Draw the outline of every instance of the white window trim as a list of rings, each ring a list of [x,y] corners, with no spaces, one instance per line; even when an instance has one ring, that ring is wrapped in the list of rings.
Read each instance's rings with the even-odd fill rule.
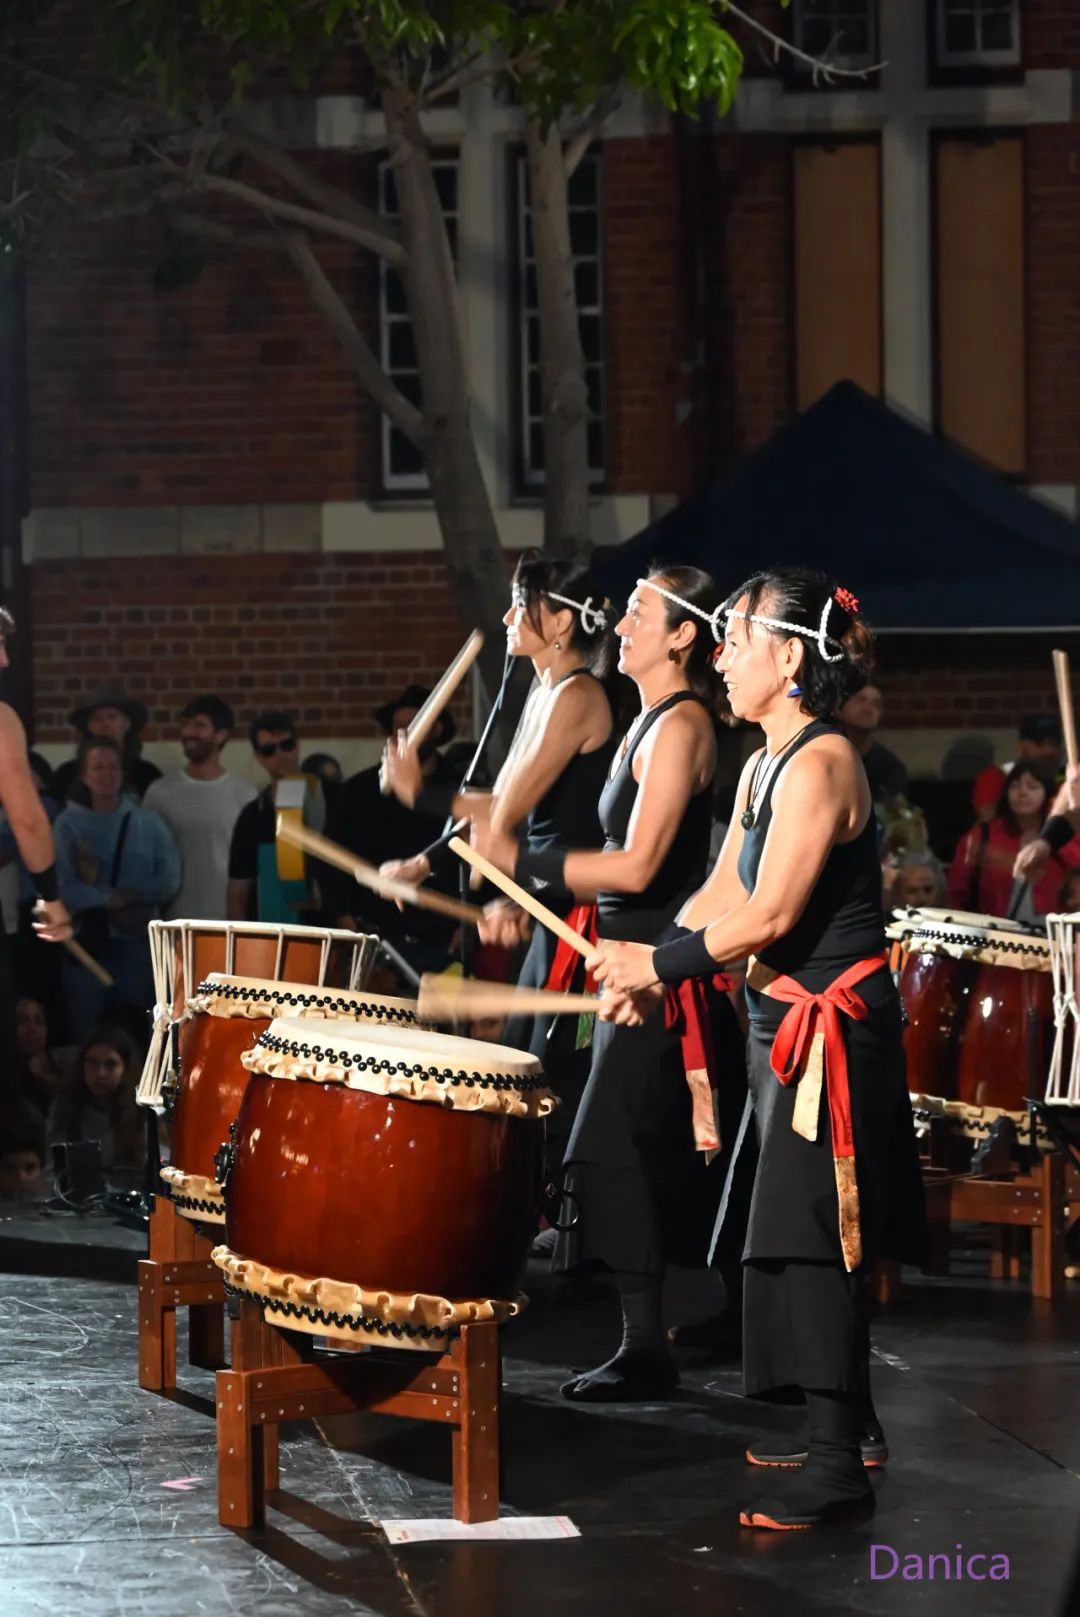
[[[519,465],[523,490],[531,496],[545,487],[545,472],[532,466],[529,447],[531,427],[536,419],[529,411],[529,372],[540,367],[531,365],[528,353],[528,309],[525,292],[527,281],[526,224],[527,159],[519,154],[515,159],[514,207],[516,212],[518,340],[519,363],[518,431],[520,440]],[[596,164],[597,247],[596,252],[598,303],[578,308],[578,315],[595,316],[600,324],[601,344],[599,365],[600,377],[600,420],[605,463],[607,458],[606,409],[606,371],[603,342],[605,317],[603,293],[604,279],[603,248],[603,167],[600,152],[590,153],[581,161]],[[590,486],[598,486],[605,482],[607,474],[606,463],[588,468]]]
[[[989,68],[1015,66],[1021,62],[1021,20],[1018,0],[1009,0],[1013,24],[1013,47],[1003,50],[977,49],[973,51],[951,52],[945,47],[945,9],[944,0],[935,0],[935,65],[939,68],[985,67]],[[981,9],[980,0],[971,0],[972,9],[977,12]]]
[[[878,0],[866,0],[868,49],[864,54],[839,53],[825,58],[826,64],[852,70],[867,69],[878,61]],[[806,51],[803,31],[806,19],[802,0],[794,0],[792,11],[792,38],[796,48]],[[810,79],[812,71],[809,64],[796,60],[794,64],[795,74],[801,79]]]
[[[394,433],[399,431],[385,413],[380,413],[380,487],[388,494],[411,493],[428,496],[429,482],[426,473],[394,473],[391,469],[391,447]],[[379,258],[378,310],[380,363],[391,380],[401,371],[392,369],[390,362],[390,331],[392,326],[412,322],[408,313],[392,315],[388,313],[387,282],[393,268],[384,257]],[[453,168],[456,172],[456,203],[453,217],[457,220],[460,231],[460,152],[432,157],[432,169]],[[393,165],[387,158],[378,164],[377,179],[379,212],[383,212],[383,176]]]

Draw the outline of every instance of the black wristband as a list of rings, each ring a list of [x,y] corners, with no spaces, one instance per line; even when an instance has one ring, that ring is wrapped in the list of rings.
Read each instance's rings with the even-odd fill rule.
[[[59,899],[58,881],[55,863],[42,871],[30,873],[40,899],[48,903],[55,902]]]
[[[653,968],[656,976],[661,983],[673,984],[691,978],[713,975],[719,970],[719,962],[710,954],[705,941],[705,928],[694,932],[689,932],[674,940],[657,946],[653,952]]]
[[[1078,834],[1069,819],[1062,815],[1054,815],[1046,821],[1039,833],[1039,838],[1046,841],[1055,854]]]
[[[538,892],[547,888],[565,889],[564,868],[568,854],[565,848],[552,848],[543,850],[531,851],[526,849],[519,853],[514,870],[514,879],[529,891]]]

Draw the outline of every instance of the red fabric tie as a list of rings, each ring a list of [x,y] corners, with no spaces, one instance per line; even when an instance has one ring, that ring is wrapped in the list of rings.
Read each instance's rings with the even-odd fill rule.
[[[709,981],[717,991],[729,991],[733,980],[725,974],[717,973],[710,979],[697,978],[685,979],[664,989],[664,1027],[679,1034],[685,1075],[691,1092],[695,1148],[713,1153],[720,1147],[711,1098],[719,1083],[711,1031],[707,992]]]
[[[560,937],[557,944],[548,978],[544,986],[549,991],[566,993],[572,991],[574,978],[581,955]],[[597,925],[597,905],[582,903],[574,906],[566,917],[567,924],[582,935],[587,943],[595,947],[598,938]],[[585,993],[596,993],[597,983],[590,973],[585,974]]]
[[[771,1068],[786,1086],[798,1077],[820,1023],[824,1036],[824,1075],[829,1111],[834,1157],[854,1157],[854,1151],[847,1056],[840,1017],[842,1013],[859,1022],[869,1014],[864,1000],[853,991],[856,985],[888,963],[885,952],[858,962],[846,970],[821,993],[814,994],[789,976],[778,977],[764,990],[769,997],[790,1004],[773,1041]]]

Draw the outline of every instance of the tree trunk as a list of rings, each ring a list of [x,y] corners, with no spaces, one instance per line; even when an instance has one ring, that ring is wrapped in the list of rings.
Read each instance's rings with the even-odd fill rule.
[[[587,558],[590,548],[586,365],[581,343],[570,236],[566,171],[560,134],[554,124],[544,137],[533,118],[526,121],[533,244],[537,279],[545,459],[544,512],[544,542],[547,553],[562,558]]]
[[[426,430],[425,463],[432,499],[441,530],[451,590],[463,625],[478,626],[486,636],[481,662],[485,687],[493,697],[501,678],[505,641],[502,621],[508,598],[508,571],[487,486],[482,474],[470,420],[470,390],[460,333],[455,274],[448,236],[415,101],[406,89],[394,84],[383,89],[383,104],[393,155],[402,237],[407,253],[402,275],[414,333]]]

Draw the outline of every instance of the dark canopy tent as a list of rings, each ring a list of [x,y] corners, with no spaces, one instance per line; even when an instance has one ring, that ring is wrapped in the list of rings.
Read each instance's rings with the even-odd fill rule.
[[[839,383],[744,462],[731,478],[688,500],[615,550],[597,552],[596,565],[611,597],[622,602],[652,560],[699,565],[730,587],[768,564],[797,562],[821,568],[858,595],[868,619],[878,630],[1044,630],[1080,627],[1080,526],[869,396],[850,381]]]

